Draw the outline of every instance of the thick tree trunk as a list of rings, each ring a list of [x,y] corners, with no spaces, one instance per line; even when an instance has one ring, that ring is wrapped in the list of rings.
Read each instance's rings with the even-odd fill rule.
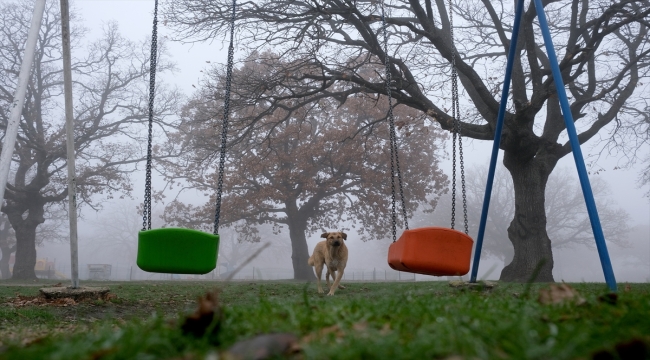
[[[553,282],[553,258],[550,240],[546,230],[545,197],[545,190],[548,178],[556,162],[533,159],[524,161],[506,153],[504,160],[504,164],[512,176],[515,194],[515,212],[514,217],[508,229],[508,236],[514,247],[514,256],[511,262],[502,271],[500,280],[512,282]]]
[[[27,204],[22,203],[17,206],[7,206],[3,207],[3,211],[7,214],[9,221],[15,232],[16,240],[16,251],[12,279],[29,280],[37,279],[34,268],[36,263],[36,228],[45,221],[44,216],[44,203],[35,202],[34,204]],[[24,213],[27,213],[27,217],[23,218]]]
[[[36,227],[30,227],[26,226],[24,227],[19,227],[16,231],[16,253],[12,279],[30,280],[37,279],[34,268],[36,264]]]
[[[309,255],[305,232],[305,227],[299,226],[293,226],[289,225],[290,236],[292,247],[292,260],[294,272],[294,279],[299,280],[315,280],[314,272],[312,267],[307,264]]]
[[[9,265],[9,261],[12,253],[15,251],[15,247],[1,246],[0,251],[2,254],[0,260],[0,279],[7,279],[11,278],[11,274]]]
[[[291,244],[292,244],[292,261],[294,272],[294,280],[315,280],[315,276],[312,267],[308,265],[309,253],[305,233],[307,226],[307,219],[310,217],[302,214],[297,205],[296,199],[289,199],[285,204],[287,211],[287,224],[289,228]]]

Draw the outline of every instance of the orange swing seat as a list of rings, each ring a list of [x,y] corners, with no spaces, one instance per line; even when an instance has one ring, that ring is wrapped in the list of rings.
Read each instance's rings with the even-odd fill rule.
[[[473,242],[472,238],[462,232],[453,229],[438,227],[424,227],[404,231],[398,240],[390,245],[388,253],[388,262],[391,268],[401,271],[437,276],[461,276],[469,273]]]

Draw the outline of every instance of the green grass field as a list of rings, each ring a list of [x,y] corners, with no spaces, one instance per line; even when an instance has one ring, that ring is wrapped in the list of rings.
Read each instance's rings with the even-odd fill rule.
[[[83,283],[84,286],[108,286],[116,297],[64,306],[28,304],[30,296],[37,296],[39,287],[52,283],[42,282],[27,285],[0,281],[0,359],[207,359],[230,358],[221,353],[237,342],[262,334],[282,332],[296,334],[301,351],[294,357],[310,359],[618,359],[649,358],[650,336],[650,284],[621,284],[617,298],[605,296],[608,292],[604,284],[570,284],[584,299],[583,303],[567,302],[557,305],[543,305],[538,300],[538,293],[548,284],[499,284],[493,290],[481,289],[453,288],[446,282],[370,283],[348,283],[332,297],[316,294],[316,285],[291,282],[235,282],[226,284],[202,282],[165,282]],[[184,334],[181,330],[183,319],[197,308],[196,298],[219,287],[219,303],[224,313],[215,331],[200,337]]]

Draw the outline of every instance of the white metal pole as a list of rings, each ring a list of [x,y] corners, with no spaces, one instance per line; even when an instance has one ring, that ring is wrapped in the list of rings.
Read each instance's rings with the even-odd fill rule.
[[[60,0],[61,12],[62,37],[63,57],[64,90],[66,122],[67,154],[68,186],[69,212],[70,234],[71,268],[72,288],[79,288],[78,263],[77,224],[76,193],[76,183],[75,156],[72,90],[71,60],[70,41],[69,9],[68,0]]]
[[[41,23],[45,7],[45,0],[36,0],[31,25],[25,45],[25,51],[18,78],[17,86],[11,106],[11,111],[0,156],[0,205],[4,200],[4,195],[12,158],[26,93],[36,48],[36,44]]]

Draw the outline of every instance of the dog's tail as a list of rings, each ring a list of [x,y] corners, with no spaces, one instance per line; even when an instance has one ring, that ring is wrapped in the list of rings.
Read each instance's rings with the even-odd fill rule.
[[[314,261],[313,254],[308,260],[308,265],[313,266],[314,266]]]

